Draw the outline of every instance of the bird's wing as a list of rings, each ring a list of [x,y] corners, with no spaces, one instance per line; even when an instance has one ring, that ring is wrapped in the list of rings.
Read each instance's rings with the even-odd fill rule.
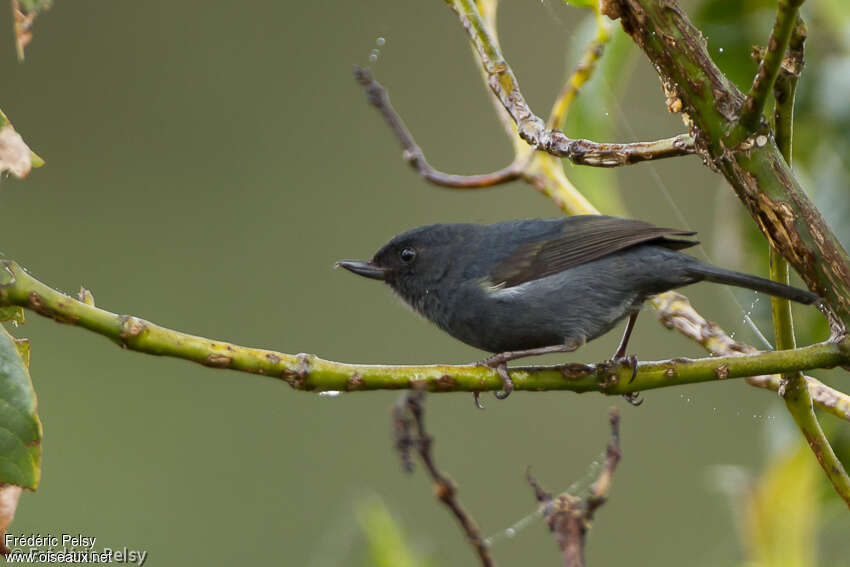
[[[651,243],[673,249],[682,249],[699,244],[693,240],[672,238],[694,236],[695,232],[658,227],[642,221],[599,215],[586,215],[565,218],[562,231],[521,243],[511,253],[496,264],[489,275],[494,286],[510,287],[551,275],[605,256],[626,248],[643,243]]]

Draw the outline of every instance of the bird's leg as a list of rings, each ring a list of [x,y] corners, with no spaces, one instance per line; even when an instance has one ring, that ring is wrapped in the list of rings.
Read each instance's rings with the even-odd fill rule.
[[[626,356],[628,343],[638,315],[638,311],[633,311],[629,316],[626,328],[620,343],[611,360],[612,363],[618,364],[622,361],[626,361],[631,365],[632,371],[632,375],[629,384],[636,378],[638,362],[636,355]],[[623,394],[623,398],[627,400],[631,405],[637,406],[641,404],[640,395],[637,391],[627,394]]]
[[[620,343],[617,350],[611,360],[620,360],[626,356],[627,346],[632,332],[635,325],[638,314],[638,311],[633,311],[629,316],[628,322]]]
[[[567,341],[562,344],[530,349],[503,352],[495,354],[479,363],[496,370],[503,382],[503,391],[495,393],[495,397],[499,400],[507,398],[514,389],[514,385],[507,368],[507,362],[521,358],[561,352],[571,352],[577,349],[581,345],[575,341]],[[476,404],[479,408],[480,406],[476,395]]]

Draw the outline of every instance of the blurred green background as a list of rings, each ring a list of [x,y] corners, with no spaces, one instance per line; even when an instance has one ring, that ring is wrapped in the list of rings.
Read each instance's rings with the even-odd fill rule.
[[[74,2],[60,1],[37,21],[25,64],[16,62],[9,21],[0,25],[1,108],[47,165],[25,180],[0,183],[0,251],[60,290],[91,289],[99,306],[193,333],[289,352],[311,352],[328,359],[369,363],[469,362],[483,357],[410,313],[382,287],[331,268],[337,258],[368,257],[389,237],[412,226],[441,221],[482,221],[559,214],[555,207],[522,183],[481,191],[454,192],[426,185],[402,160],[395,140],[351,77],[352,64],[367,64],[379,37],[386,39],[372,67],[429,158],[439,168],[461,174],[499,169],[511,160],[510,145],[494,115],[461,27],[443,2]],[[121,351],[100,337],[28,314],[28,323],[14,332],[32,339],[32,372],[45,432],[43,478],[38,492],[24,494],[11,533],[80,533],[98,538],[96,547],[126,547],[149,550],[149,565],[371,565],[381,562],[379,539],[398,533],[407,554],[430,565],[473,565],[473,555],[421,472],[405,476],[391,447],[388,416],[394,393],[351,394],[329,399],[293,391],[279,381]],[[632,408],[619,398],[564,393],[516,394],[503,403],[485,395],[486,411],[475,411],[469,395],[433,395],[428,400],[428,426],[436,437],[437,462],[460,485],[461,497],[488,535],[498,534],[536,509],[523,475],[528,464],[547,488],[559,492],[577,481],[586,488],[589,467],[605,450],[608,406],[621,406],[624,456],[608,503],[598,514],[587,549],[589,565],[739,565],[757,554],[747,523],[748,494],[764,470],[799,449],[799,438],[775,395],[736,381],[649,392],[642,408]],[[568,173],[604,210],[699,231],[708,257],[721,265],[765,273],[767,247],[720,178],[692,157],[592,173],[568,165]],[[811,3],[809,65],[801,85],[795,165],[835,226],[846,230],[850,9],[836,1]],[[553,1],[504,1],[499,20],[502,46],[532,107],[543,116],[579,54],[588,12]],[[655,73],[636,48],[622,42],[619,59],[594,81],[569,134],[621,141],[666,137],[684,130],[679,116],[667,115]],[[686,2],[705,32],[715,59],[745,89],[755,68],[748,47],[767,40],[774,2]],[[850,517],[817,470],[802,498],[812,517],[814,565],[841,565],[850,553]],[[766,299],[744,292],[732,294],[720,287],[697,285],[687,292],[697,309],[744,341],[761,346],[743,321],[746,310],[771,339]],[[541,521],[495,542],[493,552],[501,565],[559,565],[557,546]],[[703,355],[697,346],[657,324],[649,308],[639,321],[631,349],[644,359]],[[602,361],[614,350],[620,335],[614,331],[569,358],[580,361]],[[798,311],[803,343],[825,338],[817,313]],[[849,424],[824,416],[824,428],[847,430]],[[846,373],[817,375],[847,386]]]

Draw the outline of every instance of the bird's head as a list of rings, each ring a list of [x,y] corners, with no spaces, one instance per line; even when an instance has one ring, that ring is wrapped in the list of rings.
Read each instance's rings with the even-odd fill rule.
[[[341,260],[335,264],[361,276],[384,281],[408,301],[428,292],[448,274],[453,265],[466,250],[475,225],[458,225],[436,224],[414,229],[397,236],[381,247],[371,260]]]

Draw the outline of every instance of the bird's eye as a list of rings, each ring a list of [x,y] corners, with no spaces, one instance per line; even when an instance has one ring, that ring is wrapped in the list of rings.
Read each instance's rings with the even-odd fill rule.
[[[400,250],[400,257],[403,262],[408,263],[412,262],[416,256],[416,251],[412,248],[408,247]]]

